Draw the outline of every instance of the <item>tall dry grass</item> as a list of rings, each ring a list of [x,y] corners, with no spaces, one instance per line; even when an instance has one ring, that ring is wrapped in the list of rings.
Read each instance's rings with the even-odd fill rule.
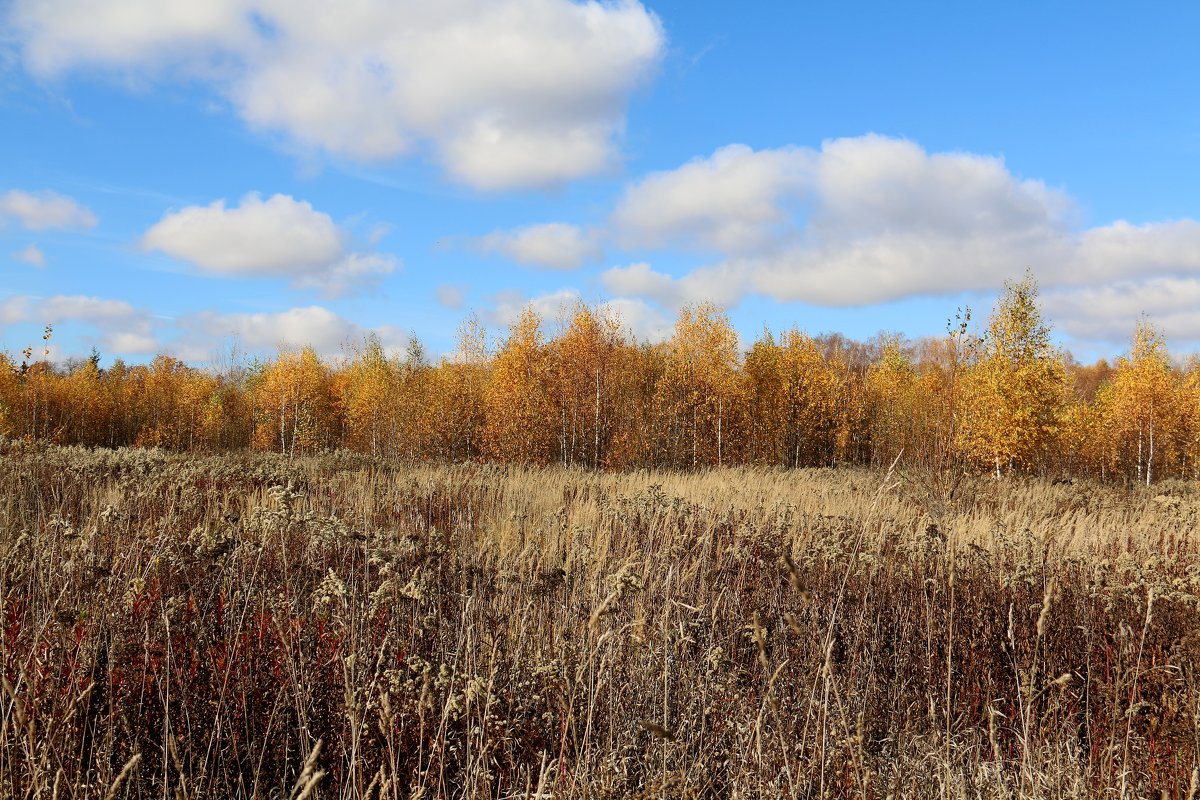
[[[8,447],[0,455],[0,795],[15,797],[379,797],[1147,797],[1195,797],[1200,734],[1200,559],[1197,554],[1200,494],[1183,483],[1145,494],[1092,486],[967,480],[944,502],[930,503],[915,480],[851,470],[592,473],[488,466],[404,467],[341,454],[292,461],[264,454],[199,458],[154,452]]]

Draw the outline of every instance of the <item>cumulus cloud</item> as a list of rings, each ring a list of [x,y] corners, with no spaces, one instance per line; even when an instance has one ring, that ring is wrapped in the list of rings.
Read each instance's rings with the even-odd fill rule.
[[[814,155],[816,166],[813,177],[819,205],[813,223],[826,237],[918,231],[960,236],[965,233],[993,235],[1003,233],[1026,236],[1032,233],[1058,233],[1072,209],[1069,197],[1037,180],[1023,180],[1011,174],[1001,158],[958,152],[929,154],[913,142],[874,135],[827,141]]]
[[[13,189],[0,195],[0,218],[8,217],[15,219],[27,230],[72,229],[90,229],[98,223],[95,214],[72,198],[50,191],[29,192]]]
[[[527,226],[510,231],[497,231],[480,238],[476,244],[485,252],[499,254],[525,265],[549,269],[566,270],[577,269],[586,262],[599,259],[602,253],[596,234],[573,225],[561,223],[547,223]]]
[[[314,288],[331,297],[339,296],[354,291],[377,286],[384,277],[396,271],[400,265],[400,261],[390,254],[373,253],[369,254],[349,253],[316,274],[308,274],[295,277],[294,285],[301,288]]]
[[[1200,274],[1200,223],[1188,220],[1136,225],[1121,221],[1095,228],[1081,228],[1073,202],[1064,192],[1013,174],[1000,158],[960,152],[929,153],[913,142],[872,135],[826,141],[821,147],[757,151],[735,145],[631,185],[610,218],[615,237],[628,245],[644,247],[690,247],[718,252],[716,262],[676,277],[640,264],[609,270],[601,278],[610,290],[672,306],[705,299],[731,304],[751,292],[781,300],[847,306],[884,302],[907,297],[992,289],[1029,267],[1047,288]]]
[[[150,355],[159,351],[159,343],[155,333],[155,320],[147,310],[137,308],[125,301],[80,295],[57,295],[45,299],[39,303],[31,303],[34,307],[28,315],[56,326],[72,323],[81,324],[95,329],[97,343],[104,351],[124,355]]]
[[[155,317],[150,311],[121,300],[81,295],[60,295],[39,299],[19,295],[0,300],[0,325],[34,321],[52,324],[57,330],[69,325],[80,325],[93,331],[82,339],[96,343],[104,353],[124,356],[147,356],[167,351],[188,361],[203,362],[213,357],[215,343],[235,336],[241,348],[249,352],[268,353],[280,348],[294,349],[311,346],[324,356],[336,355],[370,335],[376,335],[389,355],[402,355],[409,340],[408,334],[394,325],[364,326],[319,305],[293,308],[277,312],[244,313],[194,312],[168,322]]]
[[[435,3],[379,0],[335,5],[318,0],[166,0],[16,0],[8,16],[28,69],[44,77],[95,66],[129,74],[197,78],[214,84],[253,128],[281,133],[298,143],[361,159],[388,159],[408,152],[419,142],[431,143],[451,177],[483,189],[550,185],[600,171],[614,163],[629,94],[653,72],[666,46],[659,20],[636,0],[578,3],[561,0],[455,0]]]
[[[320,289],[333,296],[357,287],[373,285],[396,269],[398,262],[391,255],[346,253],[348,237],[326,213],[317,211],[310,204],[279,193],[263,201],[258,193],[249,193],[234,207],[230,208],[222,198],[206,206],[191,206],[168,213],[142,236],[143,249],[161,252],[191,264],[209,274],[239,277],[288,277],[296,287]]]
[[[696,159],[676,169],[652,174],[628,187],[612,214],[611,225],[621,244],[634,247],[662,247],[679,245],[715,249],[726,252],[745,252],[760,249],[790,224],[786,203],[799,197],[810,183],[815,153],[802,148],[756,151],[737,143],[717,150],[711,157]]]
[[[548,334],[553,334],[568,325],[575,311],[585,301],[580,293],[570,287],[529,297],[518,291],[512,290],[499,293],[492,297],[492,306],[482,314],[482,319],[490,325],[506,329],[512,325],[526,308],[531,307],[543,319],[543,330]],[[639,298],[615,297],[596,304],[595,309],[602,315],[612,315],[636,340],[657,343],[670,339],[675,324],[658,309]]]
[[[696,269],[679,278],[654,270],[648,263],[640,262],[628,266],[610,268],[601,275],[601,281],[607,290],[618,295],[648,298],[663,306],[673,309],[710,301],[722,305],[732,305],[737,303],[746,290],[747,278],[735,264],[718,264]]]
[[[1142,281],[1123,281],[1095,286],[1064,287],[1045,292],[1042,297],[1045,312],[1059,330],[1078,340],[1124,345],[1130,340],[1138,320],[1144,315],[1150,319],[1158,330],[1172,342],[1200,343],[1200,317],[1195,311],[1200,305],[1200,278],[1157,277]]]
[[[557,325],[567,323],[571,313],[582,301],[582,297],[576,289],[565,288],[545,293],[530,298],[515,289],[498,293],[492,297],[492,306],[481,315],[485,322],[498,327],[507,328],[517,321],[525,308],[532,307],[539,315],[543,321],[544,330],[551,331]]]
[[[0,301],[0,325],[9,325],[29,320],[29,303],[28,298],[18,295],[13,295]]]
[[[613,314],[636,340],[656,343],[667,341],[673,335],[674,323],[657,310],[639,298],[617,297],[599,304],[600,312]]]
[[[180,319],[179,323],[184,335],[175,347],[189,358],[206,358],[211,351],[211,341],[234,335],[242,345],[252,351],[265,351],[279,348],[294,349],[310,346],[323,355],[334,355],[361,341],[369,334],[377,335],[385,349],[392,354],[402,353],[409,337],[397,327],[390,326],[364,327],[321,306],[314,305],[277,312],[237,313],[199,312]]]
[[[613,267],[603,273],[601,279],[606,289],[615,294],[650,298],[660,303],[669,305],[678,302],[679,293],[676,280],[672,276],[653,270],[651,266],[643,261],[623,267]]]
[[[9,22],[24,40],[23,56],[29,68],[38,74],[50,75],[75,66],[90,64],[134,68],[149,62],[209,62],[214,49],[226,49],[250,43],[252,36],[252,21],[245,13],[241,3],[219,0],[200,3],[133,0],[101,3],[78,0],[74,2],[16,2],[11,8]]]
[[[43,267],[46,263],[46,259],[44,254],[35,244],[31,244],[10,254],[11,258],[17,261],[37,267]]]
[[[213,273],[229,275],[285,275],[323,267],[336,260],[343,253],[340,232],[328,215],[314,210],[310,203],[298,201],[287,195],[277,194],[265,201],[255,192],[245,196],[236,208],[227,208],[225,200],[218,200],[207,206],[191,206],[169,213],[145,233],[142,242],[146,249],[160,251]]]
[[[1120,220],[1108,225],[1087,230],[1080,235],[1071,263],[1066,268],[1067,276],[1083,273],[1098,279],[1126,278],[1161,274],[1185,275],[1200,273],[1200,221],[1184,220],[1136,225]]]

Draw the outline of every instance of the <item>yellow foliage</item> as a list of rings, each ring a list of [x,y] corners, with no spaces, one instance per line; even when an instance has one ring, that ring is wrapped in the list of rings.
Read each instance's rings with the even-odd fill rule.
[[[968,335],[969,314],[953,326],[949,336],[909,343],[894,335],[860,344],[833,333],[814,338],[792,329],[777,338],[766,331],[744,355],[728,316],[713,304],[684,308],[667,343],[637,342],[615,313],[579,305],[556,336],[548,337],[532,307],[521,313],[496,353],[478,317],[463,322],[456,351],[431,366],[415,340],[404,358],[388,353],[377,338],[369,338],[332,369],[311,349],[280,353],[273,361],[217,374],[164,355],[145,365],[100,367],[99,356],[58,366],[26,349],[22,365],[0,355],[0,435],[91,446],[142,445],[184,450],[222,450],[249,446],[295,453],[343,447],[381,457],[447,461],[489,458],[505,462],[558,463],[596,469],[667,467],[691,469],[737,463],[792,467],[854,463],[889,464],[899,453],[912,474],[962,475],[967,468],[1004,472],[1052,472],[1151,482],[1168,477],[1197,477],[1200,460],[1200,361],[1182,369],[1172,364],[1163,338],[1146,321],[1137,326],[1128,357],[1087,367],[1072,363],[1054,347],[1037,303],[1035,283],[1028,277],[1007,286],[982,337]]]
[[[739,411],[738,350],[737,335],[724,312],[711,303],[681,310],[668,350],[666,370],[659,384],[656,401],[669,445],[667,456],[676,466],[722,465],[726,461],[727,439],[732,420]]]
[[[1020,282],[1006,284],[1006,291],[997,304],[975,360],[965,374],[961,409],[961,444],[969,457],[1000,472],[1014,470],[1034,470],[1045,466],[1058,432],[1068,393],[1065,368],[1061,354],[1051,345],[1049,328],[1043,321],[1036,299],[1036,285],[1030,275]]]
[[[264,368],[252,385],[252,402],[257,423],[254,436],[255,447],[288,453],[310,452],[331,447],[334,443],[335,421],[333,387],[330,372],[312,348],[306,348],[298,353],[282,352],[274,363]]]
[[[558,421],[557,447],[561,464],[582,464],[596,469],[604,464],[612,434],[616,375],[626,343],[617,318],[581,306],[576,309],[568,328],[552,345],[554,402],[556,406],[554,414]]]
[[[743,396],[749,399],[754,412],[748,415],[748,444],[753,462],[788,467],[828,464],[835,457],[848,388],[845,372],[827,360],[813,339],[795,329],[783,335],[778,345],[768,331],[754,344],[747,356],[743,372]]]
[[[531,307],[527,307],[513,324],[508,337],[494,359],[485,399],[484,447],[489,456],[502,460],[544,464],[551,460],[555,433],[555,419],[550,389],[552,365],[541,328],[541,318]]]
[[[1129,356],[1119,359],[1111,378],[1097,393],[1096,403],[1105,450],[1102,455],[1104,466],[1147,484],[1168,464],[1186,457],[1188,450],[1187,431],[1196,406],[1178,373],[1172,369],[1164,340],[1148,321],[1142,320],[1136,328]]]

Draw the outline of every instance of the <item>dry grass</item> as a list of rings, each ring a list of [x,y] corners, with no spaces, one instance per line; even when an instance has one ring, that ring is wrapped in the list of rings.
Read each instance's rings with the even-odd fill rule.
[[[401,467],[343,454],[294,461],[264,454],[216,457],[7,447],[0,455],[0,795],[15,797],[498,797],[1103,797],[1194,797],[1200,737],[1199,494],[1185,484],[1141,494],[1089,486],[967,480],[932,519],[913,484],[855,470],[611,474],[485,466]]]

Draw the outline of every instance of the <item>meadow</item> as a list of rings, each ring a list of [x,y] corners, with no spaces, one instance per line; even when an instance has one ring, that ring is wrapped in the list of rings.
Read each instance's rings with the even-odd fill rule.
[[[1197,797],[1200,748],[1200,559],[1197,552],[1200,497],[1193,482],[1166,481],[1147,488],[986,475],[953,479],[905,470],[727,468],[689,472],[625,471],[487,464],[408,464],[354,453],[202,455],[131,449],[102,450],[9,441],[0,446],[0,795],[21,798],[845,797],[902,798]]]

